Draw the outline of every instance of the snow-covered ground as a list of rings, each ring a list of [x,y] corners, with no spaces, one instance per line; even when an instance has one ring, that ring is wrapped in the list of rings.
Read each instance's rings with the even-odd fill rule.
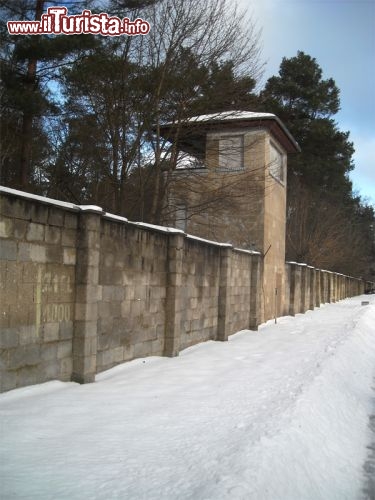
[[[209,342],[187,349],[177,358],[148,358],[127,363],[99,375],[95,384],[82,385],[56,382],[15,390],[0,396],[0,499],[106,499],[277,500],[336,500],[372,498],[363,491],[369,483],[364,464],[369,464],[370,446],[375,440],[369,428],[369,416],[375,413],[373,383],[375,364],[375,296],[362,296],[339,302],[296,317],[281,318],[277,324],[268,323],[255,332],[244,331],[232,336],[227,343]],[[361,306],[361,300],[370,300],[370,306]]]

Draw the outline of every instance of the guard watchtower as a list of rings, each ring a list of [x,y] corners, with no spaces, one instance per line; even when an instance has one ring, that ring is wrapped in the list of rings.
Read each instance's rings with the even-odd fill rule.
[[[167,195],[166,223],[203,238],[230,243],[237,247],[260,251],[263,260],[264,320],[282,314],[285,276],[286,197],[287,167],[287,154],[300,151],[299,146],[280,119],[273,114],[242,111],[232,111],[221,113],[197,116],[178,124],[167,124],[161,127],[162,136],[169,139],[180,154],[176,169],[168,175],[174,177]]]

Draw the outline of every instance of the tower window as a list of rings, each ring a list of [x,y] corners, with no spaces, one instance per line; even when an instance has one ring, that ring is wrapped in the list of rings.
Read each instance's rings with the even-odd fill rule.
[[[187,205],[185,204],[178,204],[176,207],[176,213],[175,211],[176,217],[175,224],[176,228],[185,231],[187,230]]]
[[[229,136],[220,138],[219,143],[219,168],[226,170],[236,170],[243,169],[243,136]]]
[[[284,169],[284,156],[282,152],[273,145],[275,144],[270,143],[270,162],[269,171],[272,176],[279,181],[284,182],[285,178]]]

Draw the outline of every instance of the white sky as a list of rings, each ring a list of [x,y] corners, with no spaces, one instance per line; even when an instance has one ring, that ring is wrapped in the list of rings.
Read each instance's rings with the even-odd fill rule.
[[[356,167],[351,176],[355,187],[364,198],[375,204],[375,43],[375,0],[239,0],[240,7],[247,7],[262,32],[263,60],[267,62],[264,79],[277,74],[282,58],[295,56],[299,49],[315,58],[323,70],[323,78],[332,77],[341,91],[341,112],[335,117],[342,131],[350,131],[350,138],[354,143],[356,151],[354,158]]]

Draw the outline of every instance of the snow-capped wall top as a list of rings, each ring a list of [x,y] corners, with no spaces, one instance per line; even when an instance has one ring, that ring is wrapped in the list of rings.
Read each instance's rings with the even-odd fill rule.
[[[72,203],[65,202],[58,200],[41,196],[10,188],[4,186],[0,186],[0,193],[8,194],[33,201],[37,201],[41,203],[51,205],[73,211],[80,212],[80,206]]]

